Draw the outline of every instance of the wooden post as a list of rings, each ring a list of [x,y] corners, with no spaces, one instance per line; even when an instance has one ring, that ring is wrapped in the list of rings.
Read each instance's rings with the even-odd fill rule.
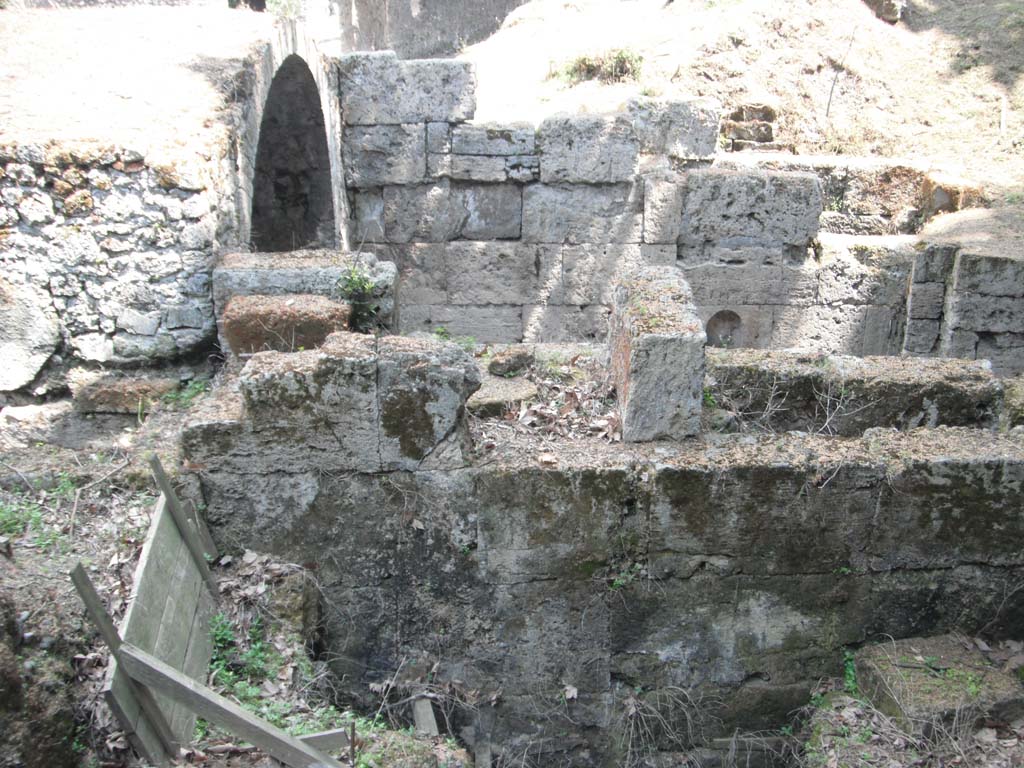
[[[158,458],[155,454],[150,457],[149,463],[158,486],[165,497],[168,508],[191,555],[195,562],[204,581],[216,599],[219,595],[219,588],[206,560],[206,554],[197,531],[192,528],[181,504],[174,491],[173,487]]]
[[[312,747],[276,728],[184,675],[155,657],[129,644],[122,644],[120,664],[136,682],[154,689],[196,712],[200,716],[225,728],[240,737],[252,743],[271,756],[294,768],[341,768],[341,764],[322,754]]]
[[[120,653],[122,646],[122,641],[111,618],[107,612],[100,597],[80,562],[70,571],[70,576],[80,597],[85,605],[90,618],[116,660],[121,663]],[[149,690],[128,680],[133,694],[161,742],[167,755],[171,758],[177,758],[179,747],[163,713]]]

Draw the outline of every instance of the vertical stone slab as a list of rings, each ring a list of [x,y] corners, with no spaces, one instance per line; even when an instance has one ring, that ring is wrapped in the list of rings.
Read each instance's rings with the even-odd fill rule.
[[[670,267],[641,267],[624,276],[616,288],[611,320],[609,341],[612,375],[616,388],[622,424],[623,439],[628,442],[682,439],[699,433],[703,386],[705,333],[695,310],[689,285],[678,271]]]

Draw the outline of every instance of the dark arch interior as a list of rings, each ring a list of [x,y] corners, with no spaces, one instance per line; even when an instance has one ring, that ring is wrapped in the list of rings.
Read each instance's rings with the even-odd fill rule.
[[[329,247],[335,245],[334,222],[330,168],[324,118],[315,81],[307,65],[300,57],[292,55],[285,60],[272,81],[260,128],[253,187],[251,231],[252,246],[259,251],[285,251],[314,246]]]
[[[706,325],[707,345],[714,347],[733,347],[738,345],[740,332],[742,327],[742,321],[738,314],[730,310],[721,310],[713,315],[708,321]]]

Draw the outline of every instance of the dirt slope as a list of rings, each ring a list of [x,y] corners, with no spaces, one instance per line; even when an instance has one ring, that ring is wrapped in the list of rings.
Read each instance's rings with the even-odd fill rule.
[[[672,96],[712,96],[728,107],[748,101],[766,101],[779,107],[778,138],[794,145],[800,153],[877,154],[925,159],[950,171],[982,181],[1001,203],[1024,201],[1024,3],[1019,0],[911,0],[906,20],[892,26],[876,18],[861,0],[634,0],[535,0],[512,13],[495,35],[461,53],[478,66],[479,120],[539,120],[555,111],[606,111],[638,93]],[[640,81],[606,86],[590,81],[571,88],[558,73],[575,57],[623,47],[644,56]]]

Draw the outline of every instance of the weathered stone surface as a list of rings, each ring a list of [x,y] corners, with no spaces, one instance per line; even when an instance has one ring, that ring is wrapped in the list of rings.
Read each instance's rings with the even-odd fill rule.
[[[450,469],[464,466],[470,444],[465,419],[465,402],[480,386],[480,373],[473,359],[456,345],[435,340],[385,336],[378,339],[378,392],[381,428],[379,454],[383,470]]]
[[[626,115],[604,116],[581,115],[577,116],[560,115],[546,119],[538,130],[538,143],[541,156],[541,181],[547,184],[570,182],[599,184],[632,181],[637,171],[639,143],[631,121]]]
[[[262,351],[290,352],[320,347],[332,332],[348,330],[352,309],[349,304],[313,294],[287,294],[276,296],[235,296],[229,300],[221,316],[222,338],[229,352],[240,355],[247,355]]]
[[[45,292],[30,282],[17,282],[0,277],[0,358],[3,362],[0,378],[0,393],[18,390],[31,382],[54,352],[60,340],[59,326],[49,298]]]
[[[397,124],[390,125],[350,126],[343,133],[342,148],[347,184],[354,187],[377,187],[389,184],[415,184],[423,181],[426,176],[426,134],[423,124]]]
[[[449,162],[448,175],[454,179],[488,182],[498,182],[505,181],[508,177],[505,158],[500,157],[468,156],[452,155]]]
[[[481,388],[471,396],[467,402],[467,409],[481,418],[499,417],[510,411],[517,412],[523,402],[529,402],[538,396],[538,386],[525,378],[506,378],[500,375],[484,375]]]
[[[343,121],[349,125],[360,125],[441,122],[459,122],[471,119],[475,110],[475,78],[471,63],[452,59],[398,60],[392,51],[349,53],[337,61]]]
[[[536,184],[525,187],[523,191],[523,218],[522,239],[526,242],[557,243],[639,243],[642,235],[643,221],[642,190],[639,185],[626,184],[597,186]]]
[[[289,472],[330,471],[374,472],[405,469],[450,469],[465,465],[464,403],[479,384],[479,372],[471,358],[457,346],[434,340],[335,333],[316,351],[288,353],[266,352],[255,353],[237,378],[241,401],[232,403],[230,393],[209,399],[195,412],[182,437],[188,454],[204,461],[221,451],[236,470],[246,466],[258,472],[286,466]]]
[[[681,439],[699,433],[703,382],[705,333],[693,307],[692,294],[686,281],[678,271],[669,267],[641,267],[623,277],[616,288],[609,336],[612,377],[615,383],[622,424],[622,438],[629,443],[664,439]]]
[[[385,188],[383,200],[385,232],[388,240],[396,243],[419,242],[441,242],[462,238],[482,240],[519,238],[522,225],[522,194],[518,186],[507,184],[494,185],[453,183],[443,179],[436,184]]]
[[[1024,297],[1024,258],[1001,258],[965,253],[961,253],[957,259],[956,286],[957,291],[966,291],[993,296],[1010,297]]]
[[[356,190],[353,194],[353,204],[350,210],[349,233],[349,241],[355,245],[385,242],[384,223],[384,207],[382,190],[374,189],[372,190]]]
[[[398,266],[399,274],[398,296],[402,305],[418,305],[445,304],[447,300],[447,287],[445,265],[445,257],[446,245],[442,243],[428,244],[393,245],[388,248],[390,256]]]
[[[551,305],[527,305],[523,307],[522,320],[522,339],[529,342],[546,343],[553,343],[579,341],[597,341],[602,342],[606,339],[611,311],[607,304],[583,306]]]
[[[561,303],[580,306],[594,304],[612,304],[619,277],[630,272],[644,264],[639,245],[562,245],[562,271],[563,291]]]
[[[707,351],[707,384],[719,405],[741,414],[749,427],[781,433],[793,430],[836,435],[858,435],[870,428],[880,427],[906,430],[921,427],[966,426],[989,430],[997,425],[1003,402],[1003,389],[986,362],[978,361],[825,355],[740,349],[719,349]]]
[[[934,637],[911,638],[868,646],[858,651],[855,658],[858,687],[876,708],[897,720],[906,731],[912,734],[929,736],[939,729],[952,727],[954,720],[962,724],[986,716],[1009,722],[1024,714],[1024,688],[1015,676],[999,668],[962,636],[946,635]]]
[[[682,178],[666,177],[646,177],[644,183],[644,222],[643,239],[645,243],[662,244],[675,244],[679,236],[685,187]]]
[[[760,143],[773,141],[773,127],[771,123],[757,120],[747,121],[724,120],[721,126],[721,134],[730,139]]]
[[[645,97],[630,99],[627,109],[633,121],[642,153],[663,154],[673,158],[684,159],[705,158],[715,154],[718,140],[720,112],[718,104],[705,100],[687,101],[669,101]]]
[[[908,304],[908,317],[914,319],[939,319],[943,313],[946,286],[942,283],[914,283],[910,292]]]
[[[446,122],[431,122],[427,124],[427,149],[428,153],[450,153],[452,148],[452,126]]]
[[[82,368],[71,370],[68,376],[68,383],[72,393],[75,409],[83,413],[114,413],[137,414],[148,412],[164,396],[177,390],[180,385],[180,377],[172,375],[148,374],[121,374]]]
[[[817,178],[811,174],[776,172],[745,173],[708,169],[687,172],[681,226],[680,241],[690,246],[709,241],[731,247],[782,245],[806,247],[818,232],[818,219],[822,209],[822,191]]]
[[[399,326],[402,333],[424,332],[431,333],[441,329],[453,337],[466,338],[498,343],[511,343],[521,341],[523,337],[523,311],[521,306],[502,306],[490,305],[482,306],[466,305],[402,305]]]
[[[496,352],[487,365],[487,370],[491,375],[502,377],[517,375],[533,364],[535,355],[529,346],[521,345],[513,345]]]
[[[557,246],[535,244],[505,243],[455,242],[446,247],[445,270],[448,299],[450,304],[485,305],[517,305],[550,301],[559,304],[562,284],[560,251]]]
[[[452,131],[451,140],[451,152],[455,154],[470,155],[501,156],[530,155],[536,153],[535,130],[530,123],[489,124],[468,124],[455,126]]]

